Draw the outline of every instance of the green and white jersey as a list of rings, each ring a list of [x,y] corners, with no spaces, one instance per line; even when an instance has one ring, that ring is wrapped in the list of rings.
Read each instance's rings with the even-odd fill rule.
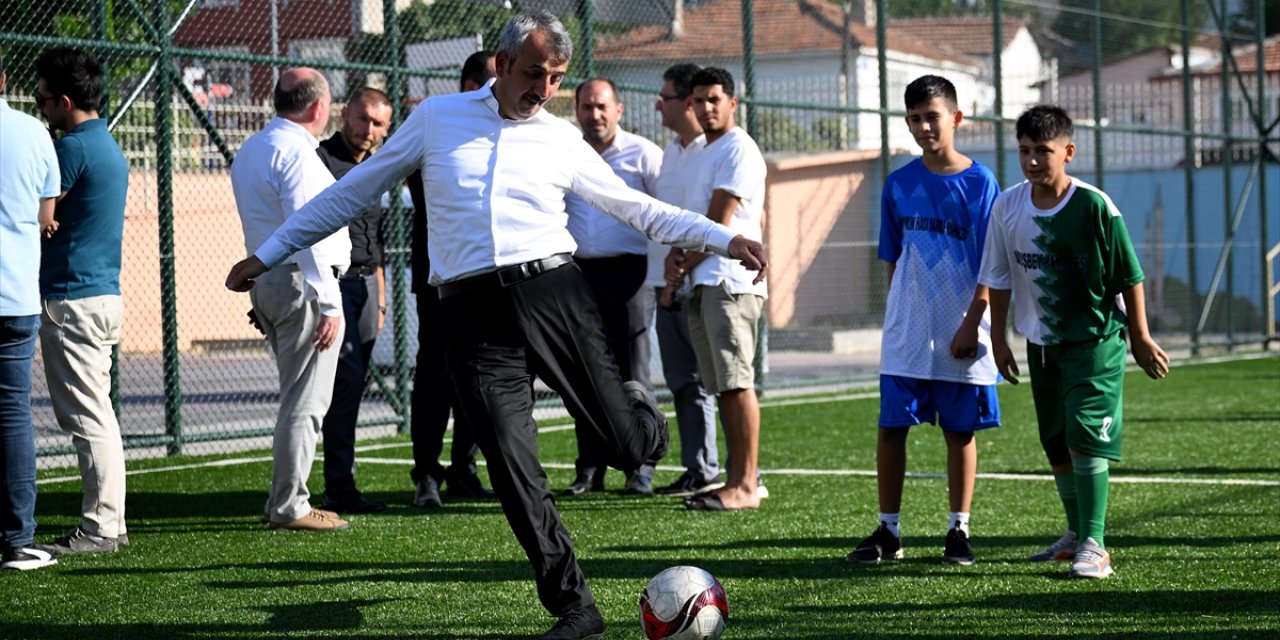
[[[1035,207],[1031,199],[1032,185],[1025,181],[1003,192],[993,204],[978,282],[994,289],[1012,289],[1015,303],[1014,326],[1031,342],[1045,346],[1090,342],[1112,334],[1126,326],[1119,294],[1145,279],[1121,216],[1111,199],[1097,188],[1074,178],[1067,194],[1057,206],[1047,211]]]

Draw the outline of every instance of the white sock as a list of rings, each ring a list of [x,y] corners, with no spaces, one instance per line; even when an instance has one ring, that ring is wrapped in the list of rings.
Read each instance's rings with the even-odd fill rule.
[[[884,524],[895,537],[901,537],[899,525],[900,525],[900,512],[890,513],[881,512],[879,515],[881,523]]]
[[[949,519],[950,524],[949,529],[958,528],[968,536],[969,534],[969,520],[970,516],[969,512],[950,512]]]

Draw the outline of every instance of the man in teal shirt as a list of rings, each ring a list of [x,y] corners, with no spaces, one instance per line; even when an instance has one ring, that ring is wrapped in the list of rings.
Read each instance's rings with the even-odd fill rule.
[[[44,302],[40,338],[51,402],[60,427],[73,437],[83,484],[82,521],[66,535],[41,548],[59,555],[89,552],[113,552],[128,543],[125,524],[125,467],[120,429],[110,398],[111,351],[119,341],[123,312],[119,283],[125,202],[129,175],[127,162],[98,113],[103,93],[103,69],[89,53],[57,46],[44,52],[36,61],[38,107],[52,128],[65,134],[54,143],[62,180],[53,223],[46,226],[41,258],[40,292]]]

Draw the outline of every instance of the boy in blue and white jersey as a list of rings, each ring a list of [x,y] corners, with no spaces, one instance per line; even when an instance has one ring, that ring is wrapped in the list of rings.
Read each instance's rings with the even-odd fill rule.
[[[969,515],[976,471],[977,450],[973,433],[1000,424],[996,391],[997,371],[990,350],[989,321],[985,316],[985,295],[974,296],[991,205],[1000,191],[989,169],[954,149],[954,133],[963,119],[952,82],[929,74],[913,81],[905,90],[906,122],[923,155],[888,176],[882,194],[879,257],[888,263],[889,290],[883,331],[881,363],[881,404],[877,448],[877,472],[880,513],[878,528],[847,556],[847,561],[868,564],[901,557],[900,510],[906,466],[906,443],[910,427],[927,422],[941,426],[947,445],[948,489],[951,513],[944,544],[943,563],[968,565],[975,562],[969,538]],[[978,344],[953,355],[951,344],[958,331],[979,333]]]

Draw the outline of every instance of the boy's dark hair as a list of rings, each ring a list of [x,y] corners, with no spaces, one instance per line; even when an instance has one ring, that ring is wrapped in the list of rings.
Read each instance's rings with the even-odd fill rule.
[[[273,92],[273,105],[277,115],[288,117],[297,116],[305,111],[311,104],[323,98],[328,90],[327,81],[322,74],[316,72],[313,76],[298,80],[289,90],[283,90],[280,81],[276,83]]]
[[[42,53],[35,61],[37,76],[44,81],[49,92],[54,96],[67,96],[76,108],[85,111],[96,111],[100,108],[103,95],[103,73],[101,65],[91,54],[80,50],[60,46],[51,48]]]
[[[934,98],[942,98],[950,110],[954,111],[958,109],[958,102],[957,93],[953,83],[943,77],[935,75],[926,75],[913,80],[906,88],[904,92],[904,101],[906,109],[911,109]]]
[[[693,76],[702,69],[699,65],[688,62],[676,64],[668,68],[664,73],[662,77],[664,81],[670,81],[675,92],[675,97],[682,99],[687,98],[692,92],[692,87],[691,83]]]
[[[595,82],[603,82],[609,86],[617,102],[621,102],[615,83],[610,79],[602,77],[593,77],[577,85],[575,92],[575,105],[577,105],[580,100],[582,90],[587,84]]]
[[[489,78],[488,63],[496,54],[492,51],[482,50],[472,54],[465,60],[461,69],[460,80],[460,91],[465,89],[468,80],[479,86],[484,86]]]
[[[709,86],[720,85],[724,93],[731,97],[735,96],[734,80],[730,72],[722,68],[714,67],[706,67],[694,73],[690,81],[690,93],[695,88],[701,86]]]
[[[1039,142],[1062,139],[1070,140],[1073,135],[1073,122],[1064,109],[1055,105],[1037,105],[1023,112],[1016,121],[1015,130],[1017,139],[1026,138],[1034,142]]]

